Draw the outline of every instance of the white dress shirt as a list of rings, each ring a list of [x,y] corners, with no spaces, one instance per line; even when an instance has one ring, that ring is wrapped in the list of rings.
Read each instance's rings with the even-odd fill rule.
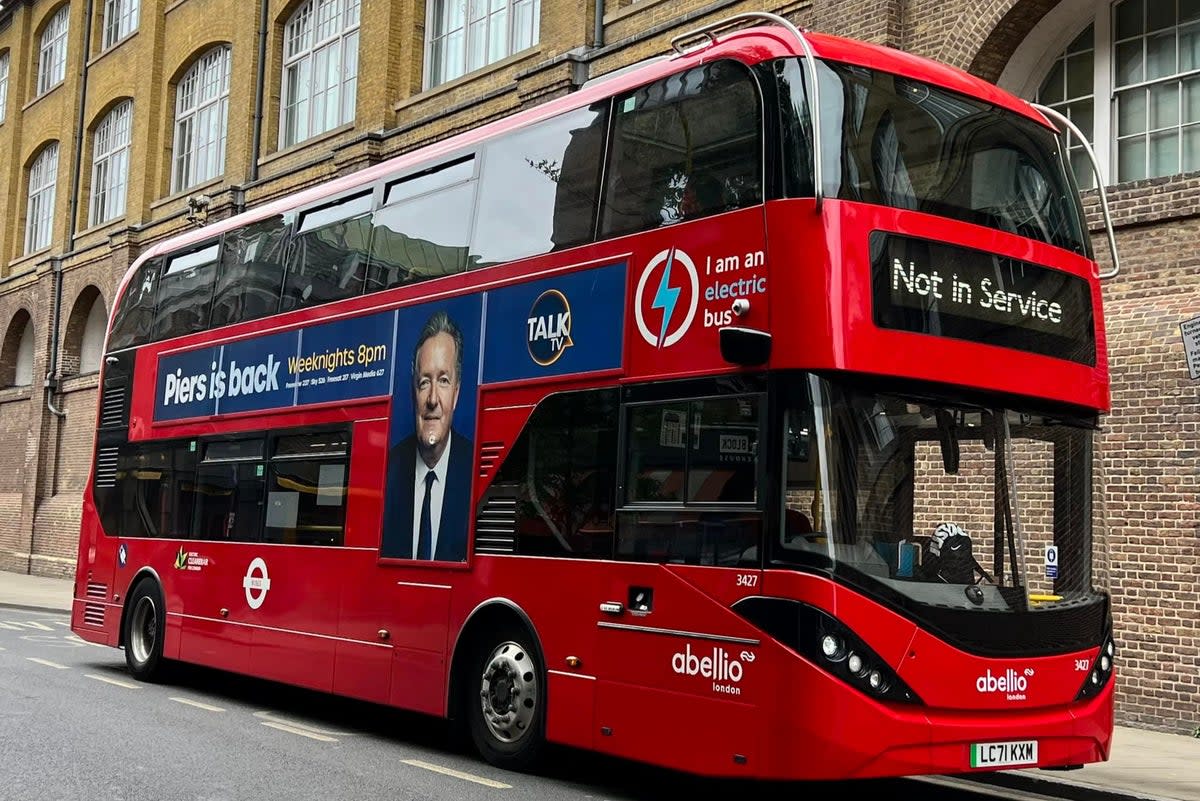
[[[415,458],[414,499],[412,529],[412,553],[414,558],[420,558],[418,550],[419,545],[421,510],[424,500],[426,475],[430,472],[434,473],[435,479],[430,492],[431,541],[430,546],[431,558],[436,558],[440,522],[451,444],[452,433],[448,433],[445,447],[439,460],[431,471],[424,461],[418,448]]]

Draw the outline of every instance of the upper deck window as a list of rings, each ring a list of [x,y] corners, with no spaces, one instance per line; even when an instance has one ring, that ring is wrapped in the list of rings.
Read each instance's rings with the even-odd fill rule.
[[[752,76],[742,65],[727,61],[719,61],[668,77],[615,99],[613,137],[601,222],[602,236],[617,236],[759,203],[762,198],[762,146],[761,101]]]
[[[1064,165],[1060,143],[1053,132],[1026,118],[973,99],[899,76],[843,64],[820,62],[818,68],[821,82],[824,195],[906,209],[957,219],[1035,239],[1082,254],[1091,253],[1074,184]],[[810,157],[805,143],[809,124],[803,91],[806,75],[796,59],[778,62],[787,148],[789,194],[811,194]]]
[[[217,263],[219,246],[215,242],[198,249],[168,259],[160,282],[154,328],[154,338],[165,339],[202,330],[209,325],[209,313]]]
[[[483,160],[480,199],[472,250],[483,264],[513,260],[579,244],[592,238],[599,187],[608,104],[604,103],[566,113],[488,143]],[[514,196],[521,198],[521,203],[513,203]]]
[[[297,230],[289,252],[287,273],[282,300],[283,311],[349,297],[361,293],[365,277],[367,258],[370,246],[372,194],[368,191],[301,214]]]
[[[373,214],[368,291],[374,291],[465,271],[468,263],[468,248],[476,189],[474,179],[475,159],[468,158],[403,178],[387,186],[384,205]]]

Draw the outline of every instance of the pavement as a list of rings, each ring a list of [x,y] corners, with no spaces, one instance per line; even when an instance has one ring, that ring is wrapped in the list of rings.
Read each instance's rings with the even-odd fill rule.
[[[1200,738],[1145,730],[1116,725],[1109,761],[1070,771],[1013,770],[971,775],[972,780],[999,787],[1032,792],[1075,801],[1200,801]],[[0,571],[0,622],[7,610],[70,612],[74,584],[71,580],[36,576]]]

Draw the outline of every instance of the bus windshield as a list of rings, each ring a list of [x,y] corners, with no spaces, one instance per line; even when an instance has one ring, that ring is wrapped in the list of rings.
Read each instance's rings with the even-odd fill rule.
[[[786,510],[775,558],[796,563],[830,566],[853,584],[878,591],[883,585],[916,604],[1021,612],[1093,599],[1092,422],[1008,409],[872,391],[812,378],[810,395],[798,387],[786,413]]]
[[[1065,168],[1060,143],[1052,131],[1025,117],[920,81],[851,65],[819,61],[824,196],[869,203],[948,217],[1028,237],[1091,257],[1074,179]],[[792,59],[775,62],[780,99],[789,195],[812,195],[810,122],[804,92],[806,73],[801,61]]]

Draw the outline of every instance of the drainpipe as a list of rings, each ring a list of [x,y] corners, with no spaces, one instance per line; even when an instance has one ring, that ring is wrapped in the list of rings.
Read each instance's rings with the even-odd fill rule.
[[[87,92],[89,72],[88,64],[91,42],[94,13],[94,0],[88,0],[85,12],[83,59],[78,99],[72,161],[73,166],[68,218],[68,232],[66,242],[66,253],[73,253],[77,232],[78,200],[83,150]],[[59,352],[59,334],[63,289],[63,262],[60,257],[53,263],[54,283],[52,309],[51,341],[48,370],[44,384],[46,391],[46,406],[51,413],[60,418],[66,417],[66,412],[55,407],[53,401],[57,380]]]
[[[598,48],[604,46],[604,26],[603,21],[605,10],[605,5],[604,0],[595,0],[595,11],[593,41],[593,47]]]
[[[252,148],[250,156],[250,182],[257,181],[259,174],[258,162],[260,157],[264,111],[265,65],[268,24],[269,20],[268,11],[268,0],[260,0],[260,11],[258,41],[258,57],[256,75],[254,117],[252,137]]]

